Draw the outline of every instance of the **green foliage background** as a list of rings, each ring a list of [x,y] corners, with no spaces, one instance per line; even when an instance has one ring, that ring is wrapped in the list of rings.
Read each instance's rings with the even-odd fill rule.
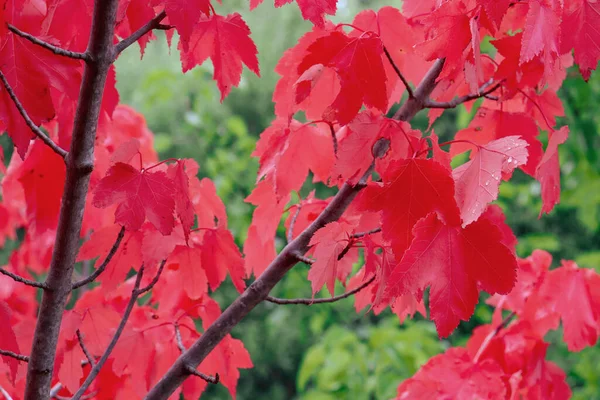
[[[238,0],[219,7],[218,12],[240,11],[250,27],[259,51],[262,79],[245,72],[240,86],[221,105],[209,64],[182,75],[177,50],[168,48],[163,38],[149,45],[142,61],[134,48],[117,61],[118,83],[122,102],[132,105],[144,114],[150,127],[156,133],[156,145],[161,157],[195,158],[201,166],[200,174],[214,179],[219,194],[227,206],[231,228],[239,245],[243,243],[253,208],[242,201],[254,187],[258,161],[250,157],[259,134],[273,119],[272,92],[278,77],[273,71],[278,58],[312,25],[302,20],[295,4],[276,10],[268,0],[252,13],[248,12],[246,1]],[[432,323],[419,318],[401,324],[388,311],[379,316],[354,312],[352,299],[333,304],[310,307],[261,305],[234,331],[234,336],[241,338],[252,355],[255,368],[242,373],[238,391],[238,399],[254,398],[317,400],[344,399],[387,399],[395,395],[398,383],[413,374],[427,359],[452,345],[464,344],[475,326],[491,321],[491,309],[483,304],[479,305],[473,318],[460,326],[448,340],[439,342]],[[570,139],[560,148],[563,192],[561,204],[550,215],[537,219],[541,204],[538,184],[528,177],[517,174],[510,183],[503,183],[498,202],[506,212],[508,222],[519,239],[518,254],[524,258],[535,248],[546,249],[554,255],[556,265],[563,259],[575,259],[581,267],[600,268],[600,167],[598,160],[600,117],[596,110],[600,97],[600,73],[596,72],[587,85],[573,69],[560,92],[567,114],[561,122],[570,125]],[[548,337],[552,344],[549,357],[566,370],[576,399],[600,399],[600,348],[591,348],[578,353],[568,353],[559,333]],[[297,266],[277,287],[274,294],[283,297],[304,297],[310,294],[310,286],[306,278],[307,266]],[[446,113],[435,125],[436,133],[447,138],[468,125],[472,114],[460,108]],[[339,1],[340,11],[334,20],[348,22],[363,8],[378,8],[385,3],[380,0],[363,0],[358,2]],[[236,292],[231,286],[226,285],[215,294],[223,308],[235,298]],[[227,398],[226,390],[212,386],[206,398]],[[425,129],[428,121],[423,113],[416,118],[415,126]],[[284,234],[280,232],[282,246]]]

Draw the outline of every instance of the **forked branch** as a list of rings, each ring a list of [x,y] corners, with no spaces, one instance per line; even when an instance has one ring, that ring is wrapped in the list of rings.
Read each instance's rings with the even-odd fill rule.
[[[16,27],[8,23],[8,29],[15,34],[19,36],[24,38],[34,44],[44,48],[50,51],[54,54],[70,58],[83,60],[87,62],[90,58],[89,54],[85,53],[76,52],[64,49],[42,40],[28,33],[24,32],[20,30]]]
[[[170,29],[171,27],[167,25],[163,25],[159,23],[167,16],[164,10],[143,26],[134,32],[128,37],[120,41],[115,47],[115,58],[123,51],[130,46],[136,42],[142,37],[146,34],[155,29]]]
[[[191,374],[199,377],[209,383],[214,384],[218,384],[220,380],[219,374],[217,372],[214,377],[200,372],[193,367],[188,365],[187,370]],[[179,327],[176,323],[174,327],[175,331],[175,334],[177,345],[181,353],[185,353],[186,349],[183,343]]]
[[[276,304],[283,305],[300,304],[304,305],[308,305],[328,303],[333,303],[338,301],[349,297],[359,292],[364,289],[368,286],[375,280],[375,275],[358,287],[341,295],[336,296],[329,298],[325,298],[311,299],[307,298],[301,299],[284,299],[267,296],[266,301]]]
[[[396,73],[403,83],[407,91],[410,100],[411,99],[415,97],[415,95],[408,81],[401,72],[397,65],[395,63],[389,52],[385,46],[384,45],[383,50],[388,60]]]
[[[25,121],[27,125],[37,137],[41,140],[47,145],[56,153],[64,159],[66,158],[67,152],[59,146],[36,125],[31,119],[18,98],[17,97],[13,89],[9,83],[5,75],[0,71],[0,78],[6,90],[14,104],[17,109]]]
[[[428,99],[424,102],[424,108],[436,108],[447,109],[454,108],[463,103],[483,97],[487,97],[501,86],[503,82],[502,81],[490,86],[491,82],[488,83],[482,86],[478,92],[455,98],[453,100],[446,102],[439,102]]]

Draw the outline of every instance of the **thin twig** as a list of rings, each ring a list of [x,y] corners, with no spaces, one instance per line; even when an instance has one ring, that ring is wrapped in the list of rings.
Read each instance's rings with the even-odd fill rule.
[[[9,277],[15,281],[26,285],[47,290],[48,286],[43,282],[39,282],[27,279],[15,274],[8,271],[2,268],[0,268],[0,274],[2,274]]]
[[[303,255],[299,253],[295,252],[296,253],[292,253],[292,256],[296,258],[297,260],[309,265],[311,265],[315,263],[315,260],[314,260]]]
[[[19,112],[24,119],[26,123],[35,135],[47,145],[56,153],[64,159],[65,159],[68,153],[63,149],[59,146],[37,126],[31,119],[21,103],[17,97],[15,93],[4,74],[0,70],[0,79],[13,102]]]
[[[334,127],[332,123],[327,124],[329,125],[333,143],[334,150],[334,154],[337,159],[338,151],[338,142],[336,134]]]
[[[8,29],[15,34],[24,38],[31,42],[52,52],[57,55],[58,55],[70,58],[83,60],[88,61],[90,58],[89,54],[85,53],[76,52],[64,49],[44,41],[28,33],[24,32],[20,30],[16,27],[8,23]]]
[[[374,228],[376,229],[368,230],[370,231],[356,233],[352,235],[352,238],[358,239],[369,235],[374,234],[381,232],[381,228]]]
[[[213,376],[207,375],[198,371],[194,368],[190,366],[185,367],[189,373],[193,375],[197,376],[209,383],[214,384],[218,384],[220,379],[219,375],[217,372],[213,378]],[[177,345],[181,353],[185,353],[186,349],[183,343],[179,327],[177,323],[174,326],[175,330],[175,334]]]
[[[297,209],[290,222],[290,225],[288,230],[287,239],[288,243],[292,241],[293,239],[293,232],[296,221],[301,211],[302,205],[301,203],[297,205]]]
[[[142,265],[137,274],[131,297],[124,312],[120,323],[103,355],[90,372],[85,381],[73,397],[72,400],[81,400],[85,393],[100,371],[100,370],[110,355],[117,343],[124,329],[138,297],[140,293],[139,289],[142,279],[144,271],[144,265]]]
[[[128,37],[119,42],[115,47],[115,58],[123,51],[128,47],[139,40],[140,38],[154,29],[166,29],[159,23],[166,17],[166,13],[163,9],[163,11],[157,15],[151,20],[143,26],[137,30]]]
[[[86,395],[82,396],[80,400],[86,400],[91,399],[95,397],[97,393],[97,391],[95,391]],[[73,398],[63,396],[55,395],[54,398],[58,400],[70,400]]]
[[[6,356],[14,358],[20,361],[27,362],[29,361],[29,357],[24,355],[18,354],[11,351],[5,350],[0,349],[0,355],[2,356]]]
[[[165,259],[164,258],[159,266],[158,270],[155,276],[151,282],[146,286],[136,291],[136,295],[139,296],[147,292],[153,288],[156,284],[160,278],[161,275],[167,260]]]
[[[58,393],[63,387],[62,383],[59,382],[53,386],[50,391],[50,395],[49,393],[50,398],[54,398],[56,397]]]
[[[459,97],[447,102],[439,102],[428,99],[424,101],[424,108],[438,108],[447,109],[454,108],[463,103],[483,97],[484,97],[492,93],[496,90],[501,86],[503,82],[501,81],[487,89],[483,88],[488,86],[487,84],[482,87],[478,92]]]
[[[266,297],[266,301],[276,304],[283,305],[300,304],[304,305],[308,305],[328,303],[333,303],[351,296],[357,293],[362,290],[368,286],[374,281],[376,277],[374,276],[367,281],[358,287],[352,290],[341,295],[336,296],[329,298],[325,298],[311,299],[307,298],[293,299],[283,299],[270,296]]]
[[[72,291],[78,288],[94,281],[106,268],[116,253],[120,245],[125,234],[125,227],[122,227],[113,245],[102,264],[96,269],[96,271],[86,278],[74,283],[72,286]]]
[[[386,56],[396,73],[403,83],[407,91],[409,98],[414,98],[415,96],[413,91],[409,83],[398,68],[386,47],[384,45],[383,49]]]
[[[79,342],[79,344],[88,361],[92,368],[95,366],[95,362],[93,357],[87,348],[83,340],[83,337],[79,329],[77,329],[76,332],[77,337]]]
[[[4,396],[5,400],[13,400],[9,393],[2,387],[0,385],[0,394],[2,394]]]
[[[473,358],[473,363],[477,363],[479,359],[489,344],[493,339],[501,330],[506,328],[516,314],[513,310],[493,331],[492,331],[486,336],[479,348],[476,354]]]

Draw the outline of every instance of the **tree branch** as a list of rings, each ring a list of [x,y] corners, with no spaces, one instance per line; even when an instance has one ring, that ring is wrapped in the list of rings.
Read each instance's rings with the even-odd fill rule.
[[[89,61],[90,57],[87,53],[82,53],[70,51],[59,47],[44,41],[28,33],[24,32],[20,30],[16,27],[8,23],[8,29],[15,34],[24,38],[31,42],[52,52],[57,55],[80,60]]]
[[[71,400],[81,400],[85,393],[100,371],[100,370],[110,355],[117,343],[124,329],[138,297],[141,293],[139,289],[144,271],[144,265],[142,265],[137,274],[136,279],[130,300],[127,305],[120,322],[107,348],[99,361],[95,364],[84,382],[72,398]]]
[[[39,282],[27,279],[8,271],[3,268],[0,268],[0,274],[7,276],[17,282],[30,286],[47,290],[48,288],[46,284],[42,282]]]
[[[94,281],[106,268],[116,253],[120,245],[125,234],[125,227],[122,227],[113,245],[102,264],[89,276],[77,282],[72,285],[72,291],[78,288]]]
[[[30,357],[23,355],[15,353],[14,352],[0,349],[0,356],[6,356],[14,358],[20,361],[27,362],[29,362]]]
[[[0,71],[0,78],[6,90],[14,104],[17,109],[25,121],[27,125],[32,131],[35,135],[47,145],[56,153],[64,159],[66,158],[67,152],[59,146],[37,126],[31,119],[21,103],[17,97],[14,91],[10,85],[5,75]]]
[[[28,369],[24,400],[48,400],[52,379],[57,345],[63,313],[72,288],[73,269],[78,251],[83,214],[87,197],[90,177],[94,164],[94,145],[106,79],[114,58],[114,30],[119,0],[95,0],[90,37],[87,48],[90,58],[85,64],[78,102],[75,113],[70,151],[66,157],[66,175],[54,248],[48,276],[45,282],[49,289],[44,291],[38,313]]]
[[[6,400],[13,400],[9,393],[2,387],[0,385],[0,393],[5,399]]]
[[[164,10],[157,15],[151,20],[128,37],[120,41],[115,47],[115,58],[123,51],[128,47],[137,42],[140,38],[154,29],[166,29],[170,27],[159,24],[166,16],[166,12]]]
[[[315,260],[310,258],[303,255],[298,252],[296,252],[292,254],[296,259],[298,261],[302,262],[306,264],[311,265],[315,263]]]
[[[486,88],[492,83],[488,83],[482,86],[477,93],[474,93],[459,97],[447,102],[439,102],[428,99],[424,101],[424,108],[436,108],[447,109],[454,108],[463,103],[483,97],[485,97],[489,95],[499,88],[502,84],[502,82],[499,82],[487,89]]]
[[[267,296],[265,300],[272,303],[282,305],[299,304],[308,305],[328,303],[333,303],[351,296],[359,292],[371,284],[375,280],[375,276],[374,276],[368,280],[358,287],[352,290],[341,295],[335,296],[330,298],[326,298],[310,299],[309,298],[303,299],[283,299]]]
[[[141,295],[147,292],[153,288],[155,286],[159,279],[161,275],[167,260],[165,259],[164,259],[159,266],[158,270],[155,276],[151,282],[146,286],[136,291],[137,296]]]
[[[410,121],[418,112],[424,108],[424,103],[429,97],[437,85],[436,81],[442,70],[444,65],[445,59],[438,59],[429,70],[424,77],[414,92],[414,97],[407,100],[398,110],[392,118],[403,121]]]
[[[386,47],[384,45],[383,49],[386,56],[396,73],[403,83],[407,91],[409,98],[410,99],[415,97],[415,95],[409,83],[398,68]]]
[[[218,384],[220,379],[219,375],[217,372],[214,377],[209,375],[204,374],[198,371],[194,368],[188,365],[187,370],[190,374],[199,377],[209,383],[214,384]],[[186,349],[183,343],[179,327],[176,323],[174,327],[175,329],[175,333],[177,345],[181,353],[185,353]]]
[[[297,207],[296,211],[291,220],[287,235],[287,239],[288,243],[292,241],[293,239],[293,232],[295,224],[299,215],[301,211],[302,205],[300,202],[297,206]]]
[[[346,182],[319,216],[294,240],[287,245],[271,263],[263,273],[228,307],[223,312],[188,350],[180,356],[155,386],[151,388],[145,399],[150,400],[166,399],[181,385],[188,375],[187,366],[198,366],[222,339],[258,304],[266,298],[271,290],[296,263],[298,254],[303,254],[307,251],[310,240],[316,231],[331,222],[338,220],[361,190],[366,187],[366,183],[374,170],[375,162],[371,166],[361,178],[357,184],[353,186]],[[408,122],[422,107],[422,100],[428,97],[435,87],[437,78],[441,72],[445,61],[442,59],[435,62],[415,91],[415,98],[408,100],[398,111],[394,117]],[[389,147],[389,141],[380,138],[372,148],[374,158],[381,158],[387,151]]]
[[[85,345],[84,340],[83,342],[83,337],[79,329],[77,329],[76,332],[77,337],[81,348],[87,359],[92,368],[95,367],[95,362],[93,357]]]
[[[352,238],[356,239],[360,239],[361,238],[369,235],[374,234],[381,232],[381,228],[374,228],[376,229],[368,230],[370,231],[356,233],[352,235]]]
[[[473,358],[473,363],[477,363],[479,359],[487,347],[494,337],[498,335],[501,330],[506,328],[516,314],[513,310],[493,331],[492,331],[486,336],[479,348],[476,354]]]

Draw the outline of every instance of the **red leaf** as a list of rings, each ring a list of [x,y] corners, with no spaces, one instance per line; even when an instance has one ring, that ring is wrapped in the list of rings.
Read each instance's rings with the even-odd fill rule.
[[[444,225],[433,212],[416,224],[413,230],[415,238],[401,261],[395,268],[389,278],[386,293],[387,297],[396,297],[409,293],[414,293],[421,297],[424,290],[430,285],[430,303],[431,317],[434,321],[441,337],[447,337],[461,320],[468,320],[473,312],[479,296],[478,284],[489,293],[508,293],[514,285],[516,274],[516,259],[510,250],[500,242],[502,235],[499,229],[491,222],[482,218],[463,229]]]
[[[335,221],[328,224],[315,232],[310,242],[310,246],[315,246],[313,255],[316,259],[308,274],[308,278],[311,282],[313,296],[326,284],[329,291],[332,296],[335,294],[335,283],[339,261],[338,257],[348,243],[349,233],[354,228],[347,223]]]
[[[260,158],[260,166],[257,179],[265,178],[272,181],[275,191],[279,197],[288,195],[292,191],[299,191],[306,178],[310,169],[321,181],[326,181],[331,167],[334,161],[334,153],[333,142],[329,129],[325,132],[312,125],[302,124],[294,120],[289,123],[282,120],[277,120],[263,132],[255,150],[252,155]]]
[[[546,151],[536,170],[536,179],[541,183],[541,193],[543,205],[539,215],[541,218],[542,213],[549,213],[560,200],[560,174],[558,146],[566,141],[569,133],[569,126],[564,126],[559,130],[552,133],[550,137]]]
[[[80,381],[83,376],[83,369],[81,363],[85,356],[76,339],[67,344],[67,348],[63,355],[61,364],[58,371],[58,377],[63,385],[73,394],[80,388]]]
[[[497,199],[500,179],[505,174],[511,174],[517,166],[525,164],[527,160],[527,143],[516,136],[510,136],[495,140],[480,148],[471,161],[464,164],[453,171],[453,176],[456,182],[456,200],[461,212],[462,226],[466,226],[479,218],[486,208],[487,204]]]
[[[192,182],[193,186],[191,192],[193,195],[193,202],[195,206],[195,211],[198,217],[198,228],[211,228],[215,227],[215,218],[217,221],[216,226],[227,228],[227,217],[225,207],[222,201],[217,194],[215,185],[209,178],[204,178],[196,185]]]
[[[562,52],[569,51],[574,46],[575,60],[583,77],[586,81],[590,78],[591,72],[596,69],[600,56],[600,31],[598,28],[600,25],[600,6],[597,1],[591,0],[577,0],[565,3],[563,19],[561,27]]]
[[[182,282],[182,286],[189,298],[195,300],[208,292],[208,283],[206,274],[201,264],[201,259],[203,258],[202,251],[198,248],[184,246],[178,245],[168,258],[167,266],[178,265]],[[215,268],[211,264],[208,268]]]
[[[14,332],[11,326],[10,311],[8,307],[2,302],[0,302],[0,337],[2,338],[1,345],[1,349],[4,350],[11,351],[17,354],[20,354],[19,346]],[[11,374],[11,378],[13,382],[15,381],[19,364],[19,361],[12,357],[8,356],[2,355],[2,360],[9,366]]]
[[[242,293],[245,287],[245,283],[243,279],[245,275],[244,262],[231,234],[226,228],[218,228],[206,231],[203,238],[201,263],[206,273],[211,290],[215,290],[225,278],[226,272],[228,270],[234,285],[239,292]]]
[[[170,22],[177,30],[183,43],[184,49],[191,36],[195,26],[202,16],[210,16],[211,6],[210,0],[152,0],[151,4],[154,6],[163,6],[166,12]]]
[[[522,64],[531,60],[543,51],[545,62],[550,63],[552,58],[558,56],[558,40],[560,17],[558,11],[554,10],[548,4],[537,1],[528,3],[529,9],[527,15],[522,40],[522,44],[520,56],[520,63]]]
[[[243,63],[258,76],[260,76],[256,47],[250,36],[250,30],[239,14],[235,13],[227,16],[213,15],[209,17],[202,17],[196,25],[189,41],[189,49],[180,42],[180,48],[183,73],[201,64],[210,56],[214,69],[213,79],[217,81],[217,85],[221,93],[221,102],[227,96],[233,86],[237,86],[240,81]]]
[[[93,201],[94,207],[105,208],[115,203],[120,203],[115,213],[115,222],[123,225],[129,230],[139,230],[146,217],[164,235],[169,235],[174,227],[174,220],[173,215],[175,204],[174,200],[175,184],[164,172],[141,172],[128,164],[117,163],[108,170],[107,174],[98,184],[95,191]]]
[[[371,211],[382,211],[382,228],[384,238],[390,241],[397,261],[399,261],[413,239],[413,226],[422,218],[433,212],[439,213],[443,220],[450,224],[455,225],[459,224],[459,212],[454,199],[454,183],[449,171],[433,160],[409,159],[391,162],[387,170],[381,173],[383,184],[370,184],[361,195],[359,202],[361,208]]]
[[[404,381],[398,388],[398,396],[395,400],[446,399],[505,399],[506,393],[506,387],[504,381],[504,373],[498,364],[489,360],[479,363],[474,361],[464,348],[451,348],[444,353],[433,357],[411,378]]]
[[[176,212],[182,224],[184,235],[187,241],[189,238],[190,231],[194,223],[195,214],[194,211],[194,207],[190,198],[190,194],[189,179],[185,169],[185,160],[178,160],[176,166],[169,166],[168,175],[173,181],[175,185],[175,194],[174,192]]]
[[[372,36],[350,37],[340,31],[334,31],[323,37],[319,38],[308,47],[306,55],[298,67],[298,73],[302,74],[314,65],[320,64],[334,69],[339,76],[341,89],[334,101],[325,112],[325,119],[331,121],[335,120],[343,125],[351,121],[359,111],[363,103],[368,107],[376,108],[382,112],[387,112],[387,105],[386,76],[382,61],[383,47],[380,39]]]

